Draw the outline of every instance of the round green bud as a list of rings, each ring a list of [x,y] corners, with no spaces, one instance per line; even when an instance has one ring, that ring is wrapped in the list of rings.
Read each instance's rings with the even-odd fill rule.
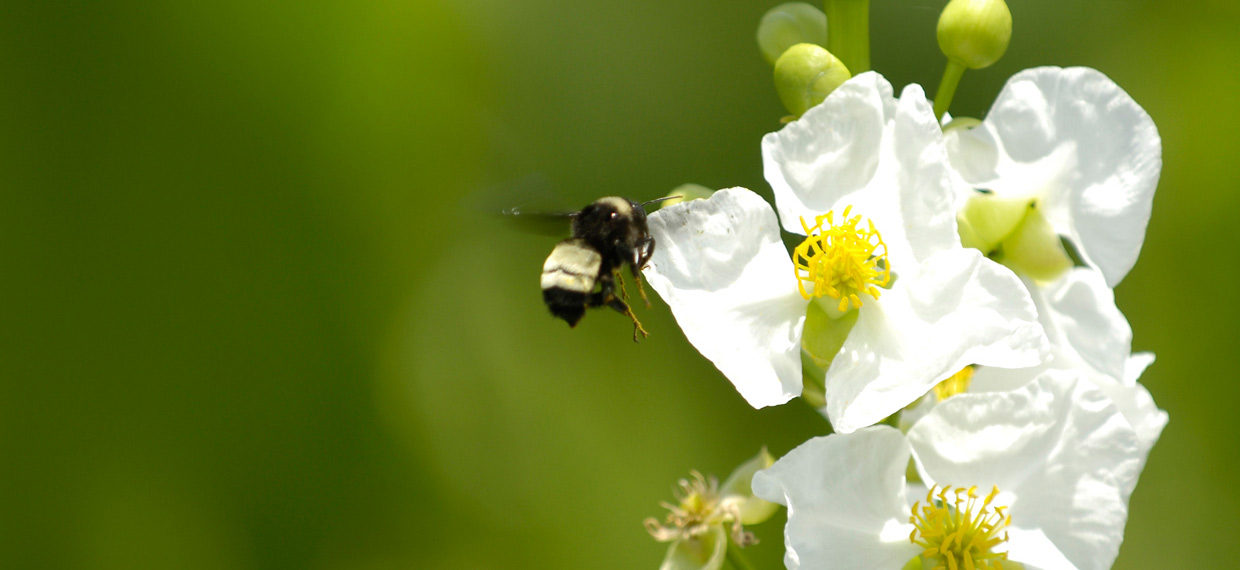
[[[798,2],[790,2],[776,6],[765,13],[760,21],[757,33],[757,42],[762,55],[773,66],[780,56],[789,48],[799,43],[810,43],[826,46],[827,31],[826,14],[814,5]]]
[[[781,100],[788,111],[797,118],[810,108],[821,102],[833,91],[851,77],[849,70],[838,59],[825,49],[817,45],[806,43],[802,43],[793,46],[784,52],[776,62],[774,73],[775,86]]]
[[[686,183],[676,187],[657,203],[657,208],[664,208],[679,203],[699,199],[706,199],[713,195],[715,191],[702,185],[690,183]],[[653,211],[653,208],[647,208],[648,211]]]
[[[957,61],[971,69],[978,69],[993,65],[1005,52],[1011,40],[1011,14],[1004,0],[951,0],[942,13],[938,22],[937,35],[939,45],[944,54],[950,59]]]

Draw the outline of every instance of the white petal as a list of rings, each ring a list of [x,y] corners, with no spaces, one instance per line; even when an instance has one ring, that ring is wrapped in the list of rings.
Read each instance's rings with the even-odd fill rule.
[[[968,391],[972,393],[996,392],[1013,390],[1024,386],[1050,368],[1048,362],[1037,366],[1024,368],[979,367],[975,369]]]
[[[1094,379],[1101,390],[1109,396],[1136,432],[1141,448],[1143,465],[1150,451],[1159,438],[1169,419],[1168,413],[1158,408],[1148,390],[1137,381],[1146,367],[1154,361],[1153,353],[1135,353],[1128,360],[1128,365],[1122,382],[1118,382]]]
[[[1070,236],[1086,261],[1100,269],[1111,287],[1120,282],[1134,264],[1140,252],[1161,167],[1161,140],[1152,119],[1132,98],[1106,76],[1094,69],[1044,67],[1022,71],[1010,79],[979,128],[953,131],[947,137],[952,164],[970,185],[1008,195],[1040,197],[1039,205],[1059,234]]]
[[[1166,412],[1158,408],[1148,390],[1136,382],[1142,371],[1154,359],[1151,353],[1139,353],[1130,356],[1123,381],[1109,377],[1089,368],[1065,369],[1046,364],[1032,368],[1012,369],[983,367],[976,370],[969,388],[970,393],[998,392],[1017,389],[1027,384],[1047,370],[1052,369],[1078,374],[1091,382],[1112,400],[1120,412],[1135,431],[1140,444],[1142,465],[1170,419]]]
[[[1083,366],[1118,381],[1124,377],[1125,366],[1131,351],[1132,332],[1129,323],[1115,305],[1114,295],[1099,272],[1089,268],[1074,268],[1058,280],[1048,284],[1041,284],[1025,279],[1038,311],[1041,322],[1050,341],[1054,358],[1051,366],[1058,369],[1073,369]]]
[[[1059,371],[1049,371],[1025,387],[1010,392],[958,395],[943,402],[911,429],[908,436],[920,471],[927,482],[943,485],[978,486],[982,491],[998,486],[1001,500],[1010,506],[1011,534],[1008,549],[1011,560],[1047,568],[1109,569],[1122,542],[1128,499],[1139,475],[1141,453],[1135,433],[1107,396],[1088,382]]]
[[[874,423],[903,408],[943,380],[972,363],[1013,368],[1037,366],[1047,354],[1047,342],[1028,294],[1012,272],[986,259],[977,250],[958,248],[935,255],[913,270],[901,273],[892,288],[875,301],[862,306],[855,326],[826,374],[827,414],[837,432],[846,433]]]
[[[788,521],[785,530],[785,564],[789,570],[829,568],[843,570],[855,569],[900,568],[919,552],[907,538],[913,527],[906,523],[910,513],[905,497],[905,472],[909,459],[909,444],[899,431],[886,426],[877,426],[846,435],[836,434],[809,440],[754,477],[753,488],[756,495],[788,507]]]
[[[952,202],[955,198],[942,132],[919,85],[907,86],[898,101],[893,98],[891,85],[878,73],[866,72],[848,81],[821,103],[778,132],[763,137],[764,174],[774,190],[777,208],[785,231],[804,235],[801,220],[812,226],[816,216],[852,205],[852,212],[873,221],[887,244],[889,260],[896,266],[919,262],[930,254],[958,243]]]
[[[757,195],[741,187],[717,191],[711,198],[686,202],[656,211],[649,218],[649,229],[657,244],[646,273],[647,279],[669,306],[689,341],[728,378],[755,409],[783,403],[801,394],[800,339],[806,312],[806,302],[799,294],[794,268],[780,237],[778,222],[770,206]]]

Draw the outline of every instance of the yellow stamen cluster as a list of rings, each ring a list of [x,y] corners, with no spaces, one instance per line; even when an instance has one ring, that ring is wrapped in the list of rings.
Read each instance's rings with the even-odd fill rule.
[[[886,287],[890,282],[891,272],[887,260],[887,248],[872,221],[867,220],[867,226],[860,228],[861,216],[850,216],[851,206],[844,210],[839,225],[835,223],[833,210],[815,218],[815,224],[812,228],[800,220],[808,238],[794,250],[793,259],[801,295],[808,300],[817,297],[829,296],[839,300],[838,310],[847,312],[850,302],[855,309],[863,304],[858,294],[865,293],[876,299],[881,295],[878,287]],[[806,290],[806,282],[813,285],[812,293]]]
[[[1005,528],[1012,523],[1005,506],[991,506],[999,491],[996,486],[979,504],[976,487],[952,489],[949,484],[936,494],[937,486],[931,488],[926,498],[926,505],[922,507],[920,502],[914,504],[910,521],[916,527],[910,535],[911,542],[923,548],[921,556],[924,560],[937,560],[934,570],[957,570],[962,567],[966,570],[1002,570],[1002,561],[1007,559],[1007,552],[995,553],[993,548],[1009,540]]]
[[[941,402],[952,396],[966,392],[970,384],[974,371],[973,366],[966,366],[966,367],[934,386],[933,390],[936,397],[937,401]]]

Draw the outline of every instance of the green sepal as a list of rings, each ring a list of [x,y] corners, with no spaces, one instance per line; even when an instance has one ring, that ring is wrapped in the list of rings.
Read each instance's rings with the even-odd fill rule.
[[[754,474],[773,465],[775,459],[764,446],[756,455],[739,466],[731,473],[720,489],[720,494],[723,501],[737,503],[740,516],[740,522],[745,525],[761,523],[770,518],[776,511],[779,505],[754,496],[751,485]]]
[[[991,193],[975,193],[957,215],[958,227],[963,246],[976,248],[988,255],[1016,229],[1031,209],[1032,199],[999,197]]]
[[[810,43],[825,47],[827,40],[827,18],[823,11],[812,5],[800,2],[789,2],[773,7],[762,16],[757,30],[757,43],[763,56],[769,64],[774,65],[779,58],[788,48],[800,43]]]
[[[1003,241],[1003,256],[1002,263],[1018,273],[1039,281],[1053,281],[1073,266],[1072,258],[1064,248],[1060,236],[1055,232],[1053,227],[1037,208],[1031,208],[1020,225]]]
[[[839,352],[856,322],[859,311],[853,310],[840,314],[831,314],[818,302],[810,302],[807,309],[805,325],[802,336],[802,348],[816,366],[824,371],[828,369],[835,355]],[[834,301],[828,297],[827,301]]]
[[[819,361],[802,348],[801,354],[803,385],[801,399],[812,408],[818,410],[825,408],[825,378],[826,368],[819,365]]]
[[[843,63],[823,47],[808,43],[801,43],[788,48],[775,63],[774,78],[775,87],[782,103],[789,112],[798,117],[810,108],[820,103],[833,91],[852,76]]]
[[[666,555],[660,566],[660,570],[719,570],[723,566],[726,555],[728,539],[723,524],[717,524],[712,526],[708,532],[689,539],[676,540],[670,545]]]

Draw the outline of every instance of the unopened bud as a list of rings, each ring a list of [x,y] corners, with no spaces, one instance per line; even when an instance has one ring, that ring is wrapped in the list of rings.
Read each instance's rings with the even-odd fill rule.
[[[679,186],[672,190],[664,199],[659,199],[657,208],[664,208],[675,204],[692,200],[709,198],[715,191],[702,185],[690,183],[686,183]],[[651,208],[647,208],[648,211],[654,211]]]
[[[1009,9],[1004,0],[951,0],[941,14],[937,29],[937,37],[940,48],[949,59],[957,61],[971,69],[979,69],[992,65],[1004,54],[1010,42],[1012,21]]]
[[[764,58],[773,65],[788,48],[800,43],[809,43],[826,46],[827,24],[825,13],[814,5],[798,2],[789,2],[775,7],[766,12],[760,21],[757,33],[757,43]]]
[[[783,104],[792,115],[798,117],[810,108],[820,103],[833,91],[851,77],[850,73],[843,63],[821,46],[807,43],[802,43],[793,46],[784,52],[776,62],[774,74],[775,87]]]

